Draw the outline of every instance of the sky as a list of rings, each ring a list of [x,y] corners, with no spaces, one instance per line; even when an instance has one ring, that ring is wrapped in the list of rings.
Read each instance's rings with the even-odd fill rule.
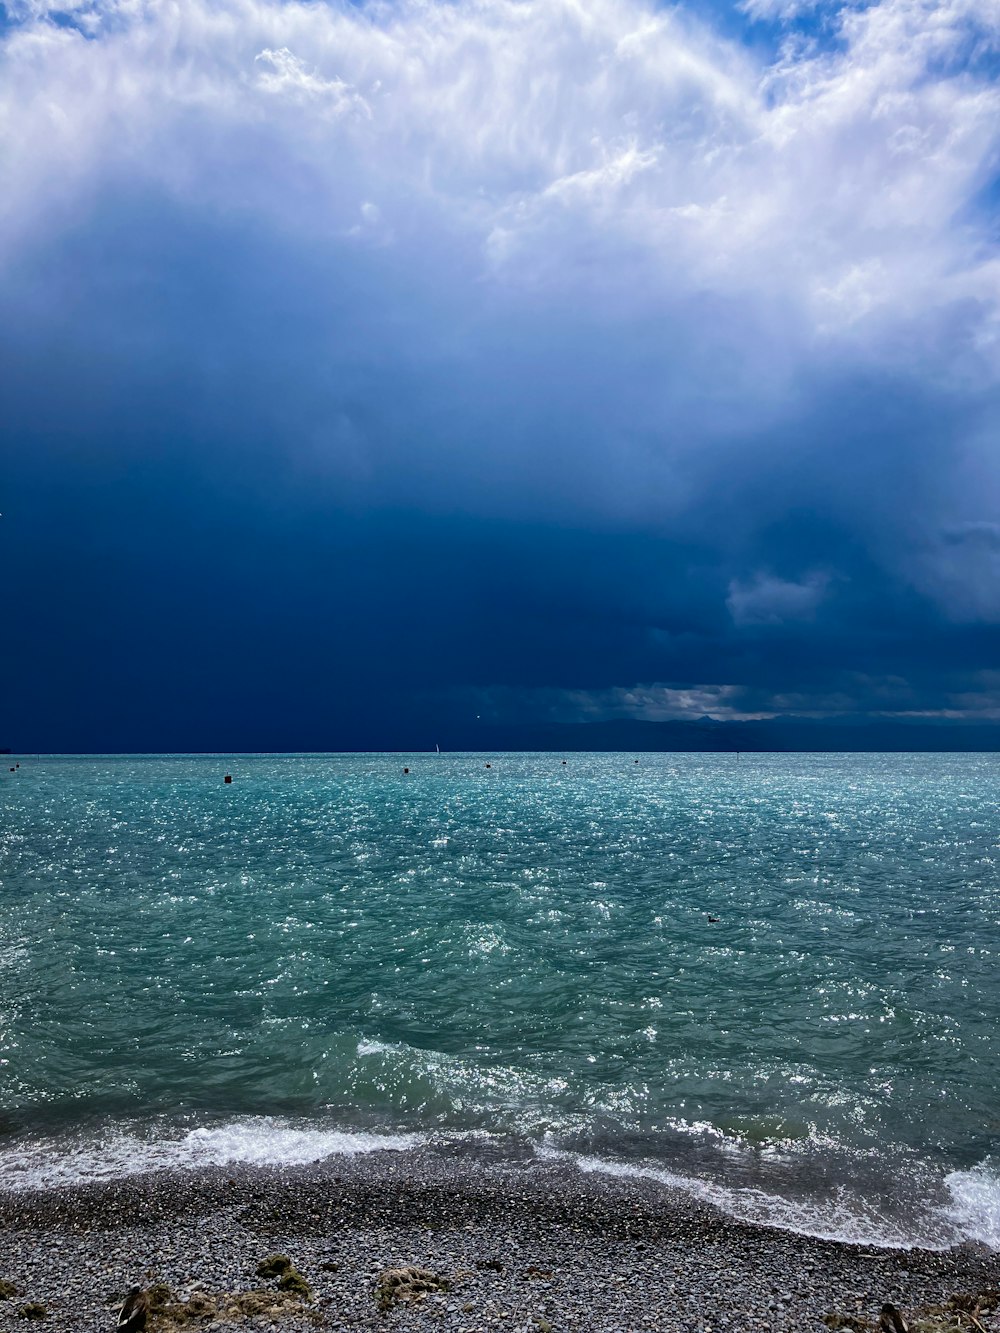
[[[0,744],[37,750],[369,748],[433,733],[447,722],[801,718],[992,722],[1000,720],[1000,3],[996,0],[875,0],[874,4],[765,0],[660,5],[634,0],[414,0],[355,4],[264,0],[7,0],[0,32]]]

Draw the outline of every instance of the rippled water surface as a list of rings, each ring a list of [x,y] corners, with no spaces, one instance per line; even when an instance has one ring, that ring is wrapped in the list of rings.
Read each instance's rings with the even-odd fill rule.
[[[643,1170],[681,1181],[739,1214],[826,1233],[945,1243],[972,1234],[1000,1244],[1000,1200],[993,1158],[1000,1133],[997,1056],[1000,1016],[997,756],[746,756],[565,755],[446,756],[156,757],[29,759],[0,782],[0,1158],[8,1185],[179,1161],[293,1159],[434,1135],[490,1134],[521,1152],[570,1153],[584,1169]]]

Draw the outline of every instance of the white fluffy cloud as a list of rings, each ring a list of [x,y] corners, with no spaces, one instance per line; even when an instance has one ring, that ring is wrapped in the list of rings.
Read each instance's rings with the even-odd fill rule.
[[[582,8],[571,0],[484,0],[464,6],[409,3],[360,7],[237,0],[218,1],[122,0],[78,9],[78,27],[57,26],[36,3],[2,44],[4,249],[11,263],[19,238],[64,225],[107,180],[146,179],[205,204],[258,210],[282,225],[318,233],[351,228],[362,205],[375,205],[401,239],[419,222],[455,236],[477,255],[486,281],[583,287],[628,302],[637,263],[656,291],[746,294],[796,320],[794,338],[835,339],[904,358],[928,319],[955,304],[975,307],[962,353],[969,369],[995,370],[1000,265],[990,231],[973,205],[992,168],[1000,135],[1000,93],[988,67],[978,72],[975,54],[1000,38],[1000,11],[986,0],[890,0],[841,15],[841,40],[831,50],[786,50],[769,66],[677,10],[659,12],[635,0],[602,0]],[[902,346],[885,338],[887,325],[910,330]]]

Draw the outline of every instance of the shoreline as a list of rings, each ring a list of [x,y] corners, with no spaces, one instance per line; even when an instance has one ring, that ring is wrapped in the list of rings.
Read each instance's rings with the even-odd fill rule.
[[[973,1242],[946,1251],[891,1249],[825,1240],[735,1220],[709,1204],[650,1179],[587,1174],[564,1162],[513,1161],[455,1145],[330,1158],[304,1166],[235,1166],[162,1171],[104,1182],[0,1193],[0,1277],[18,1287],[18,1295],[0,1302],[0,1328],[25,1327],[17,1312],[33,1300],[48,1307],[44,1328],[82,1333],[113,1327],[112,1302],[133,1283],[164,1282],[176,1296],[273,1288],[254,1271],[267,1254],[286,1252],[312,1287],[314,1301],[193,1325],[220,1329],[267,1328],[437,1329],[468,1333],[491,1329],[629,1333],[647,1328],[672,1333],[730,1329],[781,1333],[829,1327],[823,1316],[840,1316],[862,1330],[887,1299],[909,1311],[940,1305],[956,1293],[978,1294],[1000,1287],[1000,1254]],[[375,1280],[384,1269],[413,1264],[448,1279],[449,1289],[380,1313],[375,1297]],[[981,1309],[977,1319],[987,1333],[1000,1329],[997,1312]],[[179,1326],[151,1319],[150,1328]]]

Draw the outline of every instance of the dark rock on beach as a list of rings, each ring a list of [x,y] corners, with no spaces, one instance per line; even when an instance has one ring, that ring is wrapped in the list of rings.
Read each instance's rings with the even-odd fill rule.
[[[150,1331],[264,1329],[441,1330],[445,1333],[646,1333],[823,1333],[834,1327],[875,1330],[886,1301],[898,1307],[914,1330],[967,1328],[1000,1333],[1000,1318],[988,1295],[1000,1287],[1000,1255],[974,1244],[945,1252],[890,1250],[825,1241],[735,1222],[712,1208],[649,1180],[583,1174],[564,1164],[498,1160],[472,1149],[462,1154],[428,1149],[407,1153],[384,1152],[301,1167],[166,1172],[82,1187],[0,1194],[0,1266],[30,1302],[47,1307],[46,1327],[68,1333],[108,1333],[124,1293],[138,1283],[151,1293]],[[0,1329],[19,1326],[18,1302],[0,1301]],[[291,1270],[300,1276],[308,1292],[280,1288]]]

